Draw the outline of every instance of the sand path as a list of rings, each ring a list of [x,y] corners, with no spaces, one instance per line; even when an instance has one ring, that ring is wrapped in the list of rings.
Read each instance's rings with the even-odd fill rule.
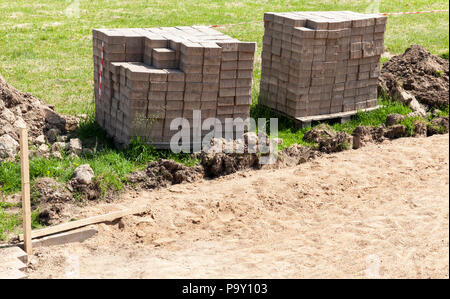
[[[97,235],[81,244],[73,244],[38,249],[30,274],[30,278],[45,277],[147,278],[313,278],[317,277],[350,278],[371,277],[394,278],[414,277],[423,278],[449,277],[449,134],[424,138],[406,138],[331,155],[291,168],[244,172],[210,181],[176,185],[166,189],[128,195],[113,204],[103,203],[86,209],[84,213],[92,215],[140,203],[148,203],[152,211],[147,215],[123,218],[124,228],[119,229],[119,224],[101,224]]]

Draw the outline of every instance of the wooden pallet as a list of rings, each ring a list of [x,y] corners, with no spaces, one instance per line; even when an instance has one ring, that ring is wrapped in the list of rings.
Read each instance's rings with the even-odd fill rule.
[[[336,119],[340,120],[341,123],[345,123],[351,120],[351,116],[355,115],[359,112],[367,112],[375,110],[381,107],[378,104],[377,106],[369,108],[362,109],[343,112],[328,114],[311,116],[301,117],[294,117],[273,109],[272,110],[275,114],[283,116],[292,120],[295,122],[297,128],[302,128],[311,127],[312,122],[317,121],[322,121]]]

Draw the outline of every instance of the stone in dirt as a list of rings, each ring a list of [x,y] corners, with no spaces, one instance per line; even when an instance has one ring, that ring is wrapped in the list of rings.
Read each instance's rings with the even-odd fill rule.
[[[81,140],[77,138],[73,138],[75,139],[70,139],[69,144],[69,148],[71,152],[77,155],[79,155],[82,153],[83,149]]]
[[[82,195],[82,199],[87,200],[96,200],[100,198],[102,194],[102,190],[98,181],[94,181],[95,174],[90,165],[85,164],[76,168],[74,171],[73,179],[69,181],[67,185],[70,191],[75,191]]]
[[[402,90],[413,96],[420,103],[427,106],[438,108],[449,103],[449,61],[431,54],[428,50],[421,46],[417,45],[413,45],[406,50],[404,54],[392,57],[389,61],[384,64],[379,81],[379,92],[395,98],[401,97],[404,98],[407,96],[402,96]]]
[[[50,150],[47,144],[41,144],[37,150],[36,154],[38,154],[36,155],[42,157],[48,154]]]
[[[18,142],[9,135],[5,134],[5,135],[0,136],[0,162],[2,158],[9,159],[13,159],[17,153],[17,150],[18,152],[20,146]]]
[[[66,150],[68,148],[68,144],[64,142],[57,142],[53,143],[51,147],[51,151],[54,153],[55,152],[60,152],[62,150]]]
[[[44,135],[41,135],[35,138],[35,144],[40,145],[45,143],[46,142],[45,137]]]
[[[62,160],[63,158],[62,154],[60,152],[56,151],[57,152],[52,152],[51,156],[59,160]]]
[[[90,166],[89,164],[85,164],[78,167],[74,170],[73,179],[77,181],[80,184],[87,185],[91,184],[92,181],[95,176],[94,172]]]

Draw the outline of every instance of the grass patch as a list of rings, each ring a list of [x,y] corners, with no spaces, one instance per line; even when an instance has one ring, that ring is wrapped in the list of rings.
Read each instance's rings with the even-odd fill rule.
[[[21,217],[19,215],[13,214],[12,215],[5,212],[5,211],[1,206],[0,208],[0,241],[6,239],[7,235],[5,235],[9,232],[11,232],[15,231],[20,224],[21,220],[20,221]]]

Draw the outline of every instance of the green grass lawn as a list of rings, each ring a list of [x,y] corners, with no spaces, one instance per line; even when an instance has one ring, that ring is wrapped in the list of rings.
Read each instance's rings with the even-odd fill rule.
[[[6,80],[21,90],[30,92],[47,102],[55,105],[57,111],[72,114],[93,112],[92,28],[149,27],[204,24],[205,25],[237,23],[247,21],[262,20],[264,11],[349,10],[365,12],[374,1],[310,1],[288,0],[279,1],[251,0],[232,1],[214,0],[194,0],[176,1],[172,0],[134,1],[95,1],[77,0],[9,1],[1,0],[0,8],[0,71]],[[389,17],[387,28],[386,43],[389,53],[400,53],[413,43],[422,44],[436,54],[448,53],[449,35],[449,18],[448,13],[395,16]],[[380,1],[379,12],[395,12],[440,9],[448,9],[449,1],[404,0],[400,1]],[[263,23],[220,28],[225,33],[241,40],[258,42],[258,54],[260,54],[263,31]],[[70,5],[79,1],[79,18],[67,13]],[[259,74],[259,62],[254,73]],[[255,75],[255,81],[259,80],[260,75]]]
[[[104,134],[94,122],[92,43],[92,28],[149,27],[188,25],[202,25],[225,24],[263,20],[263,12],[276,11],[339,10],[351,10],[361,12],[393,12],[448,9],[449,1],[406,0],[398,1],[379,1],[379,7],[370,4],[378,1],[342,1],[256,0],[227,1],[219,0],[186,0],[122,1],[118,0],[102,1],[71,0],[13,1],[0,0],[0,72],[8,82],[24,92],[30,92],[54,106],[58,112],[77,115],[81,113],[91,115],[78,132],[83,140],[98,138],[107,143]],[[192,165],[195,160],[186,155],[176,155],[162,151],[157,151],[137,143],[127,151],[117,151],[110,146],[93,156],[73,159],[66,158],[61,161],[55,160],[32,159],[30,167],[32,180],[45,175],[64,182],[71,178],[73,168],[83,163],[90,163],[96,174],[102,178],[103,187],[120,190],[127,174],[132,171],[143,168],[151,159],[170,158]],[[390,54],[399,54],[412,44],[420,44],[428,48],[432,53],[448,57],[449,45],[449,13],[389,16],[385,43]],[[358,124],[377,125],[384,122],[387,114],[395,112],[405,114],[410,111],[401,105],[385,101],[385,107],[377,111],[359,114],[349,123],[344,125],[334,124],[335,129],[351,132]],[[219,28],[222,32],[244,41],[256,41],[258,45],[257,58],[261,54],[263,22]],[[20,191],[20,168],[16,163],[0,163],[0,195]],[[304,130],[295,130],[289,120],[280,119],[279,135],[284,141],[284,146],[302,142]],[[0,240],[5,237],[6,232],[16,230],[21,217],[5,213],[6,206],[0,198]],[[255,62],[252,117],[269,117],[273,115],[256,104],[259,93],[260,59]],[[79,16],[75,15],[77,2],[79,6]]]

